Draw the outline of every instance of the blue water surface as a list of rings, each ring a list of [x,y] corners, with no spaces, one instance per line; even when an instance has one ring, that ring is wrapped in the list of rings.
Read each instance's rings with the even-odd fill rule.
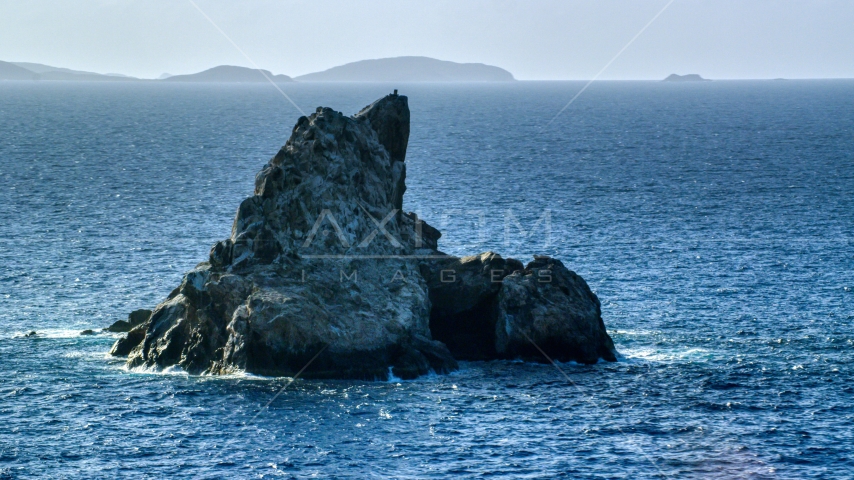
[[[460,371],[403,382],[295,380],[268,408],[263,408],[289,380],[246,376],[192,377],[179,372],[133,373],[107,354],[115,335],[79,336],[82,329],[101,329],[135,309],[156,306],[229,230],[238,203],[252,192],[254,175],[285,141],[300,113],[271,86],[0,82],[0,478],[268,478],[272,477],[435,478],[462,477],[587,478],[853,478],[854,469],[854,81],[719,81],[703,83],[596,82],[550,125],[549,121],[584,84],[571,82],[476,85],[287,84],[281,87],[307,113],[322,104],[350,114],[395,88],[409,96],[412,118],[405,206],[445,232],[439,248],[455,255],[492,250],[527,261],[535,253],[553,254],[586,279],[602,301],[605,322],[623,359],[591,366],[488,362],[463,363]]]

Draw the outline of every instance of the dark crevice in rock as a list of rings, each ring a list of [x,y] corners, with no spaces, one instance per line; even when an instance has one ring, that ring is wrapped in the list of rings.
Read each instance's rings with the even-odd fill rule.
[[[432,309],[430,319],[430,329],[434,339],[440,341],[446,345],[455,359],[460,360],[488,360],[497,358],[495,346],[495,329],[497,313],[497,293],[486,296],[470,309],[449,314],[437,309]]]

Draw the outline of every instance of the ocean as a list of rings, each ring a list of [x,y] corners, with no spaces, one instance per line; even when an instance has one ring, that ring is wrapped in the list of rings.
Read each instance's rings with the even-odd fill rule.
[[[541,253],[555,256],[586,279],[601,300],[604,320],[621,356],[620,362],[591,365],[508,362],[463,362],[459,371],[407,381],[324,381],[239,375],[224,377],[130,371],[108,353],[116,334],[80,335],[81,330],[103,328],[137,308],[153,308],[218,241],[228,236],[238,203],[252,193],[255,172],[285,143],[300,113],[271,85],[171,85],[138,83],[0,82],[0,478],[328,478],[854,478],[854,80],[720,81],[697,83],[597,82],[555,119],[583,82],[519,82],[508,84],[288,84],[281,87],[306,113],[322,105],[351,114],[395,88],[409,97],[412,122],[404,206],[444,232],[439,249],[458,256],[491,250],[526,261]]]

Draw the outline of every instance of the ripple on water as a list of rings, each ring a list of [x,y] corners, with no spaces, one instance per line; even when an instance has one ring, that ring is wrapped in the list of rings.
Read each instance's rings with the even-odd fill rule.
[[[407,162],[406,206],[443,230],[442,249],[453,255],[491,250],[525,260],[536,252],[556,256],[585,278],[602,301],[603,317],[622,356],[621,362],[558,366],[520,362],[464,362],[456,373],[389,382],[324,381],[239,375],[194,377],[180,372],[128,372],[122,360],[107,356],[116,334],[78,335],[83,329],[101,329],[135,309],[155,306],[230,228],[236,206],[252,191],[255,172],[283,144],[298,116],[270,86],[106,85],[0,82],[0,226],[0,325],[0,477],[401,477],[660,478],[661,471],[675,478],[842,478],[854,471],[853,322],[854,257],[850,253],[854,186],[854,81],[794,81],[786,82],[711,82],[686,88],[654,82],[596,83],[548,129],[542,131],[542,112],[556,112],[582,84],[518,82],[512,85],[407,85],[413,119]],[[388,85],[288,85],[283,87],[304,108],[327,104],[352,113],[391,89]],[[551,233],[504,238],[508,208],[527,230],[549,209]]]

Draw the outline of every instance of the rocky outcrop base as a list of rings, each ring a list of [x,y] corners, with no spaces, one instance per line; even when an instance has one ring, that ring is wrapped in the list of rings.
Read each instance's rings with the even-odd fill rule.
[[[492,251],[483,254],[429,264],[422,270],[428,282],[431,302],[430,328],[434,338],[446,344],[454,357],[460,360],[478,360],[522,358],[533,361],[547,361],[537,346],[547,351],[554,360],[594,363],[601,359],[616,361],[615,349],[602,320],[599,300],[582,278],[568,269],[558,260],[541,255],[525,266],[516,259],[504,259]]]

